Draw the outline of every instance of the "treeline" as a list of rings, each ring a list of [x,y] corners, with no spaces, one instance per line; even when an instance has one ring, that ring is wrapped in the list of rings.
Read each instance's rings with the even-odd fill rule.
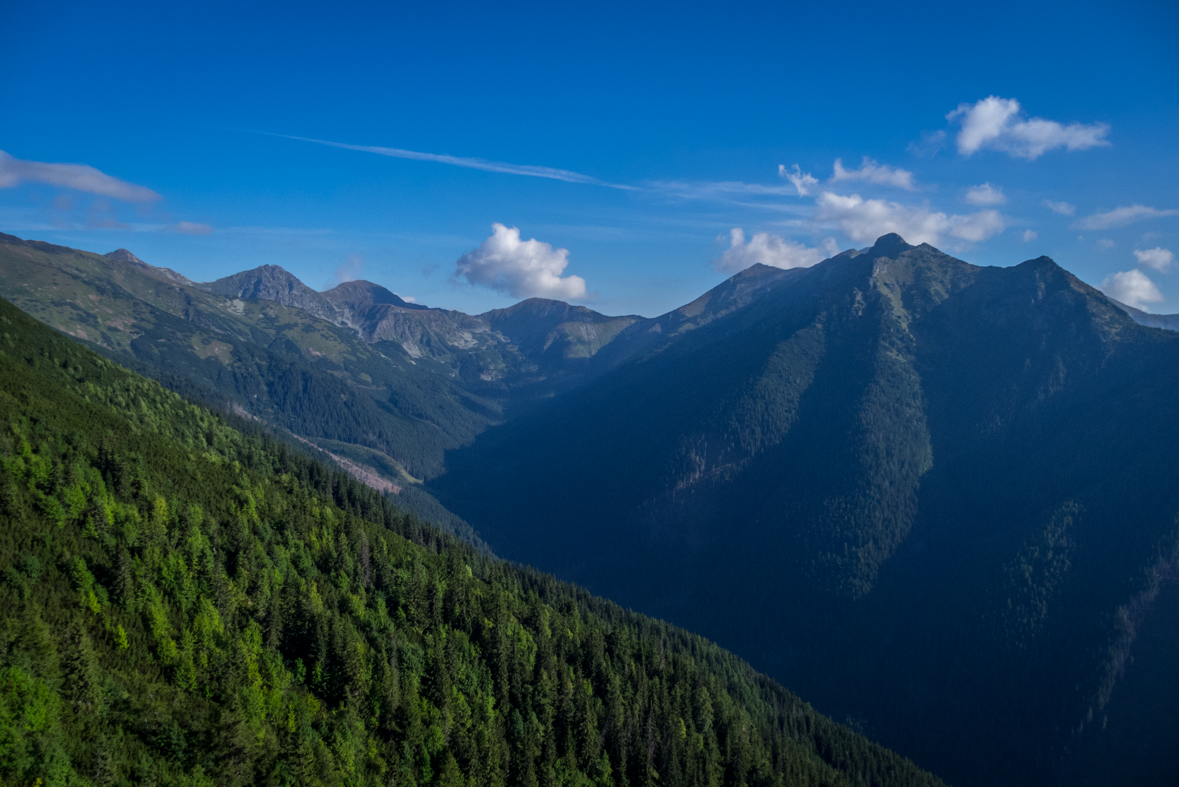
[[[900,785],[941,783],[909,762],[834,723],[730,654],[697,636],[622,609],[545,575],[500,562],[394,508],[374,491],[265,435],[234,430],[219,417],[95,355],[0,302],[0,667],[0,776],[9,784],[128,784],[667,785]]]

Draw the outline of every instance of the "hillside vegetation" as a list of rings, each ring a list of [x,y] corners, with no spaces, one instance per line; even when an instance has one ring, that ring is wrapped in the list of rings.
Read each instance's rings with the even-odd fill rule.
[[[176,273],[150,266],[125,252],[105,256],[0,234],[0,294],[43,322],[88,344],[103,354],[188,395],[247,414],[336,452],[333,443],[355,448],[353,458],[402,489],[398,504],[433,517],[438,525],[474,541],[473,530],[422,491],[417,480],[439,470],[444,450],[462,445],[501,417],[499,404],[464,391],[444,375],[412,362],[400,347],[365,343],[354,331],[296,307],[267,300],[245,300],[212,294]],[[293,289],[298,280],[276,268],[269,277]]]
[[[542,574],[503,563],[396,510],[374,491],[257,431],[237,431],[223,419],[112,363],[0,302],[0,685],[0,777],[10,784],[773,785],[940,785],[906,760],[827,719],[737,658],[696,635],[630,612]]]

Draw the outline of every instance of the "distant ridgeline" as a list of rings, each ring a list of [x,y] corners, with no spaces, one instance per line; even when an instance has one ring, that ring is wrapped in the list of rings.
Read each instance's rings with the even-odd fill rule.
[[[344,785],[940,785],[908,761],[831,721],[732,655],[697,636],[620,608],[547,576],[501,562],[392,508],[378,493],[257,431],[234,430],[225,420],[110,362],[0,302],[0,775],[6,784]]]
[[[444,472],[444,452],[467,445],[488,428],[559,393],[593,379],[637,353],[747,304],[763,286],[795,273],[757,266],[681,309],[659,318],[613,317],[558,301],[534,299],[476,316],[409,303],[376,283],[348,281],[325,293],[318,293],[278,266],[267,265],[208,283],[195,283],[175,271],[147,264],[125,249],[101,255],[0,233],[0,295],[41,321],[80,340],[113,360],[202,402],[257,418],[330,451],[359,477],[379,477],[384,488],[397,487],[397,504],[468,540],[478,541],[471,526],[437,503],[420,483]]]

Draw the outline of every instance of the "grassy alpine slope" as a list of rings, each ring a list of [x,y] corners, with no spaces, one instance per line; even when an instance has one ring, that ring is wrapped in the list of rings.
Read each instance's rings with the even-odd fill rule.
[[[827,719],[732,655],[697,636],[622,609],[546,576],[496,561],[392,508],[378,493],[260,434],[233,430],[221,418],[108,361],[0,301],[0,708],[0,776],[8,784],[91,784],[786,785],[939,785],[908,761]]]

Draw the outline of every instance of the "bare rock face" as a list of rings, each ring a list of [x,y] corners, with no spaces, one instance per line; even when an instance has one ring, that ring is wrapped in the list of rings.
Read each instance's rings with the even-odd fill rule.
[[[320,293],[313,290],[283,268],[273,265],[266,265],[198,286],[210,293],[229,298],[251,299],[272,301],[282,305],[301,309],[316,316],[336,323],[340,322],[338,310]]]

